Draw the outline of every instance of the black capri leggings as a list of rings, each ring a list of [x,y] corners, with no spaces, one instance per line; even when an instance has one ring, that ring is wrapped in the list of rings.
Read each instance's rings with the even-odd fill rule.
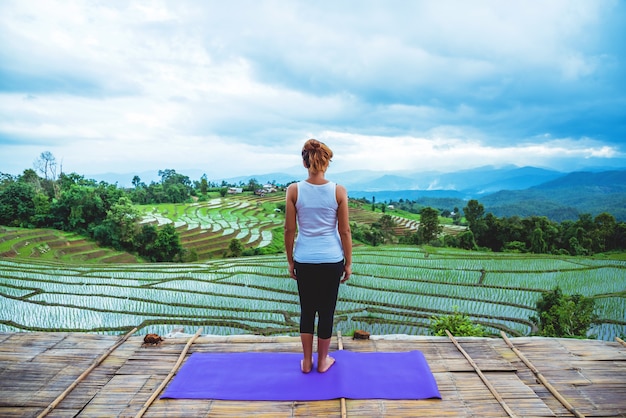
[[[315,315],[318,314],[318,325],[317,334],[319,338],[326,339],[332,336],[334,316],[340,281],[344,271],[344,261],[336,263],[326,263],[316,264],[295,262],[295,266],[301,310],[300,325],[300,333],[314,334]]]

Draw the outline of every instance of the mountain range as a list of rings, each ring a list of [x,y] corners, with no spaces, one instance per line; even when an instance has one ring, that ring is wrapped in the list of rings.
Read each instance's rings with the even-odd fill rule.
[[[447,173],[435,172],[382,172],[363,170],[328,174],[329,178],[345,186],[351,198],[375,198],[377,202],[389,202],[410,199],[426,206],[452,210],[455,206],[463,208],[469,199],[477,199],[485,206],[485,210],[497,216],[545,216],[556,221],[575,220],[583,213],[598,214],[604,212],[610,213],[621,221],[626,221],[626,169],[591,168],[584,171],[564,172],[541,168],[509,166],[501,167],[487,166]],[[292,172],[279,172],[208,180],[220,184],[223,180],[230,184],[247,183],[251,178],[260,183],[286,184],[301,179],[304,173],[299,169]],[[144,182],[159,181],[158,172],[119,174],[111,173],[88,176],[99,181],[118,184],[122,187],[129,187],[134,175],[138,175]],[[198,180],[203,174],[201,170],[178,171],[193,180]]]

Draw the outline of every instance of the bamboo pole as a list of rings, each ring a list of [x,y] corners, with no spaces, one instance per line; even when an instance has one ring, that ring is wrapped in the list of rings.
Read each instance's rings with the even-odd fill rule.
[[[87,369],[62,393],[45,409],[38,416],[38,418],[44,417],[52,411],[67,396],[88,374],[105,360],[109,355],[129,338],[133,334],[137,331],[136,327],[129,332],[121,338],[112,346],[104,353]]]
[[[534,366],[524,355],[522,352],[515,347],[503,331],[501,331],[501,335],[505,342],[530,370],[534,373],[537,378],[551,393],[559,402],[575,416],[579,418],[584,418],[584,415],[579,412],[566,400]]]
[[[347,418],[347,414],[346,399],[342,397],[340,399],[341,413],[341,417],[343,418]],[[343,345],[342,336],[340,331],[337,331],[338,348],[339,350],[343,350]]]
[[[500,404],[510,417],[515,417],[516,415],[509,407],[501,396],[489,381],[468,353],[462,348],[458,342],[450,332],[446,329],[445,331],[449,338],[453,343],[456,347],[463,355],[474,369],[480,378],[490,391],[494,397]]]
[[[141,418],[150,406],[159,395],[171,379],[176,373],[183,361],[190,347],[200,334],[203,328],[202,327],[197,330],[194,336],[190,338],[185,347],[181,353],[176,363],[172,369],[161,384],[155,391],[152,395],[144,404],[142,408],[135,416],[135,418]]]

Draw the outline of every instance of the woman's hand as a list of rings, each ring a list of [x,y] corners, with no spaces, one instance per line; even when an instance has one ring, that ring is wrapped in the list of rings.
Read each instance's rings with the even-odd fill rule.
[[[351,265],[345,265],[344,268],[344,273],[342,278],[340,281],[341,283],[345,283],[350,277],[352,273],[352,270]]]
[[[295,268],[295,264],[292,260],[291,262],[288,262],[288,270],[291,278],[295,280],[297,280],[297,278]]]

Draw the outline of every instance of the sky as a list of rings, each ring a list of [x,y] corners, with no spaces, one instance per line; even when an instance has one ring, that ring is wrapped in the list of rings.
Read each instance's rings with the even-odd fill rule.
[[[200,170],[211,179],[263,173],[303,171],[299,152],[307,138],[318,138],[335,152],[328,173],[355,170],[400,171],[453,171],[489,165],[535,166],[569,172],[587,167],[626,168],[626,0],[447,1],[364,0],[330,1],[228,1],[4,0],[0,2],[0,172],[16,175],[32,167],[42,152],[50,151],[63,171],[86,175],[172,169],[184,175],[186,170]]]

